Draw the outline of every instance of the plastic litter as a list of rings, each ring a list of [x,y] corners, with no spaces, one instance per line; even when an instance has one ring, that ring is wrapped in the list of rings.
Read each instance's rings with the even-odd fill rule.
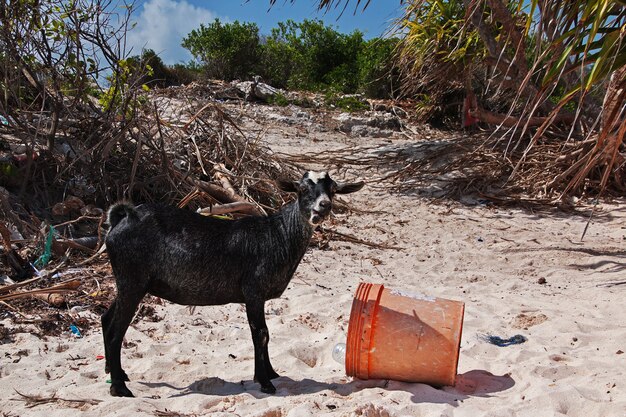
[[[34,262],[34,266],[43,268],[49,261],[51,257],[51,253],[53,240],[55,232],[56,232],[53,226],[49,226],[49,230],[44,247],[44,251],[42,255]]]
[[[346,364],[345,363],[346,349],[346,344],[344,343],[337,343],[334,347],[332,351],[332,358],[338,363],[342,365]]]
[[[513,336],[509,338],[504,339],[498,336],[484,334],[486,335],[482,335],[482,339],[489,343],[500,347],[504,347],[512,345],[521,344],[529,340],[525,336],[518,334]]]
[[[75,314],[77,314],[81,312],[86,310],[89,307],[85,306],[83,306],[77,305],[79,306],[75,306],[71,308],[70,309],[70,313]]]
[[[82,337],[82,335],[80,331],[74,324],[70,325],[70,330],[75,337],[80,338]]]
[[[0,275],[0,284],[3,285],[10,285],[15,284],[15,281],[10,278],[10,277],[6,275],[2,275],[1,277]]]

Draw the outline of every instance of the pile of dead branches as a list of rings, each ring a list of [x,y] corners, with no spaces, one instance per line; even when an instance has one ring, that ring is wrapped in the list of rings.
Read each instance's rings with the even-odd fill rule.
[[[596,197],[601,194],[606,197],[624,195],[626,168],[623,162],[616,163],[611,170],[611,181],[607,183],[606,168],[612,158],[622,159],[624,154],[615,149],[615,153],[609,154],[599,147],[597,137],[581,140],[564,141],[547,133],[531,147],[525,146],[515,147],[515,141],[495,137],[496,133],[489,135],[472,135],[452,139],[443,147],[434,152],[427,153],[423,160],[410,162],[393,176],[396,180],[407,185],[416,179],[428,175],[448,179],[451,193],[476,193],[503,201],[512,202],[522,201],[545,204],[566,204],[572,194],[581,197]]]
[[[249,214],[271,212],[284,203],[281,193],[275,185],[275,180],[282,178],[294,178],[299,175],[297,166],[272,153],[259,139],[246,136],[239,128],[231,115],[220,105],[197,96],[196,88],[180,88],[176,98],[170,98],[168,90],[156,91],[150,95],[151,106],[147,106],[137,120],[136,128],[130,130],[126,141],[117,146],[124,151],[110,156],[110,162],[117,167],[107,178],[107,183],[115,183],[118,188],[117,194],[129,197],[135,201],[158,201],[181,206],[191,205],[193,209],[216,205],[230,204]]]
[[[0,187],[0,231],[2,236],[0,274],[9,285],[0,285],[0,302],[13,316],[16,323],[35,324],[42,335],[55,333],[54,328],[67,330],[71,324],[84,329],[94,324],[113,296],[110,268],[97,252],[102,245],[104,212],[107,206],[120,198],[137,202],[161,202],[213,214],[228,214],[233,217],[273,212],[289,197],[275,186],[277,178],[295,178],[300,175],[298,165],[274,154],[256,138],[245,135],[225,109],[206,99],[193,88],[181,88],[176,97],[168,97],[169,91],[153,92],[144,96],[145,104],[138,110],[133,119],[115,122],[100,140],[89,142],[80,137],[63,136],[63,143],[70,150],[65,155],[46,151],[44,143],[31,146],[37,156],[31,160],[29,181],[17,181],[15,186]],[[86,306],[93,316],[89,320],[60,312],[59,308],[69,308]],[[6,136],[10,151],[21,141]],[[36,261],[47,252],[48,259],[38,266]],[[22,311],[39,316],[33,323]],[[67,126],[62,121],[57,128],[62,134]],[[27,190],[21,199],[19,189]]]

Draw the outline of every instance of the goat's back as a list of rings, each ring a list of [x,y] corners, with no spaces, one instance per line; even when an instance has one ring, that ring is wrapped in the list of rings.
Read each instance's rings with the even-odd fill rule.
[[[294,251],[286,234],[284,216],[254,217],[237,220],[223,220],[204,216],[185,210],[157,204],[146,204],[132,209],[131,214],[121,219],[109,232],[106,239],[107,248],[119,289],[131,281],[135,285],[145,285],[145,291],[181,304],[210,305],[244,301],[244,292],[258,292],[259,296],[266,298],[280,296],[286,287],[308,244],[308,239]],[[267,277],[279,282],[266,282]]]

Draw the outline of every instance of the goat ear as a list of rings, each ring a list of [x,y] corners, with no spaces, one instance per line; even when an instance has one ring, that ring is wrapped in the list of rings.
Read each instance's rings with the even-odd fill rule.
[[[297,193],[299,190],[299,183],[296,181],[282,180],[282,179],[277,181],[278,188],[283,191],[286,192],[290,192]]]
[[[365,183],[361,181],[362,182],[352,183],[338,183],[335,192],[338,194],[347,194],[355,192],[360,190],[365,184]]]

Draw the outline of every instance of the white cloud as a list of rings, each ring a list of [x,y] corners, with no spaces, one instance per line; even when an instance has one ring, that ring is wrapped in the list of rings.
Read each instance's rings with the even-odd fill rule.
[[[139,13],[132,19],[137,25],[127,33],[127,46],[132,48],[132,55],[139,54],[142,49],[152,49],[161,57],[166,64],[172,64],[189,61],[193,56],[181,46],[182,40],[190,31],[199,27],[202,23],[206,25],[214,20],[218,16],[213,12],[204,8],[195,6],[184,0],[180,1],[170,0],[147,0],[138,11]]]

